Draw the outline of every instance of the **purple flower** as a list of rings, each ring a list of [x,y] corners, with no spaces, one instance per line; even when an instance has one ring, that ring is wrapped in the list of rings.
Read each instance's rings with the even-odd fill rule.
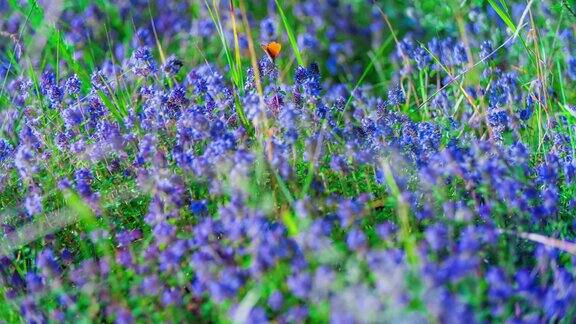
[[[78,75],[74,75],[67,79],[65,83],[65,89],[67,94],[71,96],[76,96],[80,93],[81,87],[81,83],[77,76]]]
[[[160,282],[158,277],[154,275],[152,275],[144,278],[141,285],[142,293],[146,295],[156,295],[159,293],[160,289]]]
[[[486,274],[486,279],[489,285],[489,289],[488,293],[490,298],[496,303],[504,301],[511,296],[513,292],[512,288],[507,281],[503,270],[497,267],[491,267]]]
[[[91,185],[93,178],[91,171],[85,168],[81,168],[75,172],[75,176],[76,188],[81,196],[85,198],[90,198],[93,194],[91,187]]]
[[[31,217],[39,214],[42,213],[43,208],[42,207],[42,200],[43,198],[41,194],[39,189],[35,187],[33,187],[30,191],[28,195],[25,200],[25,207],[28,215]]]
[[[297,40],[299,48],[305,49],[310,51],[314,51],[319,49],[319,44],[318,40],[314,34],[310,33],[307,33],[309,32],[298,35],[298,40]]]
[[[304,94],[313,98],[319,96],[322,89],[321,84],[319,68],[316,63],[311,63],[308,68],[302,67],[298,67],[295,72],[294,80],[294,84],[298,89],[302,89]]]
[[[84,115],[82,109],[79,107],[71,107],[62,111],[62,117],[67,128],[69,129],[73,129],[81,124],[84,120]]]
[[[48,276],[55,275],[60,273],[60,267],[52,250],[50,249],[46,249],[38,254],[37,259],[37,266],[42,270],[43,275]]]
[[[134,241],[140,239],[142,236],[142,232],[138,229],[133,229],[135,230],[130,230],[122,231],[116,234],[116,239],[118,242],[120,247],[125,247],[129,245]]]
[[[159,223],[153,228],[153,233],[159,244],[164,244],[170,241],[174,238],[176,231],[176,230],[173,226],[168,223],[164,221]]]
[[[116,262],[122,266],[128,268],[130,268],[134,266],[134,260],[131,251],[125,248],[122,248],[117,251],[116,256]]]
[[[362,231],[362,230],[356,227],[353,227],[349,232],[346,238],[346,242],[348,246],[351,250],[357,251],[365,249],[367,246],[367,240],[365,235]]]
[[[190,210],[193,214],[198,215],[202,215],[208,212],[206,201],[202,200],[195,200],[190,203]]]
[[[174,76],[175,75],[179,72],[183,65],[182,61],[180,60],[175,56],[170,56],[166,61],[162,68],[165,73],[170,76]]]
[[[397,106],[405,103],[406,99],[404,92],[400,86],[392,86],[388,91],[388,104],[392,106]]]
[[[286,320],[290,323],[301,323],[305,322],[309,315],[308,308],[305,306],[294,306],[287,310],[286,315],[285,314]]]
[[[488,40],[481,42],[480,51],[480,58],[482,59],[486,59],[487,61],[495,59],[493,57],[489,57],[489,55],[493,52],[493,48],[492,43]]]
[[[205,38],[210,37],[216,32],[216,28],[213,22],[210,18],[206,18],[204,19],[200,19],[198,22],[198,31],[199,35]]]
[[[268,302],[268,304],[272,310],[276,311],[280,310],[282,306],[284,301],[283,295],[280,291],[276,291],[269,297]]]
[[[130,62],[130,66],[134,74],[144,77],[146,77],[156,72],[157,68],[156,63],[151,53],[150,48],[146,47],[140,47],[135,50],[132,55]]]
[[[445,248],[447,244],[448,234],[446,227],[443,225],[438,223],[430,226],[425,230],[425,238],[428,243],[432,249],[437,250]]]
[[[261,40],[267,42],[276,39],[277,35],[276,27],[275,22],[273,18],[267,18],[263,20],[260,22]]]
[[[163,292],[162,293],[162,298],[161,296],[162,304],[165,306],[174,305],[178,305],[182,304],[182,294],[180,290],[176,288],[172,287],[173,288],[165,288]]]
[[[290,290],[295,296],[299,298],[303,298],[303,299],[307,297],[312,287],[312,279],[309,273],[303,272],[296,272],[289,277],[287,281],[287,285]]]
[[[464,45],[461,43],[459,43],[454,46],[453,51],[454,63],[458,65],[461,65],[467,63],[468,59]]]
[[[82,113],[85,119],[89,120],[88,126],[93,129],[97,127],[98,122],[105,116],[109,113],[107,109],[96,94],[91,94],[88,99],[88,103],[86,104]]]
[[[413,42],[409,36],[407,36],[399,42],[397,49],[397,55],[400,57],[404,57],[408,58],[413,57],[413,55],[415,47],[413,43]]]
[[[44,282],[42,278],[36,274],[29,271],[26,275],[26,283],[28,288],[32,293],[36,293],[40,291],[44,288]]]
[[[390,222],[385,222],[376,226],[376,232],[378,235],[382,240],[386,240],[390,238],[397,230],[397,226],[394,223]]]
[[[142,139],[139,147],[139,151],[136,157],[136,165],[140,166],[147,162],[155,152],[156,138],[153,134],[146,134]]]
[[[56,106],[61,103],[64,95],[63,89],[59,86],[54,73],[50,71],[47,71],[42,74],[40,82],[40,87],[43,94],[47,96],[49,100],[52,107]]]
[[[264,309],[260,307],[255,307],[250,310],[250,313],[247,320],[247,323],[268,323],[268,319],[266,315],[266,313]]]
[[[118,307],[115,316],[116,314],[115,323],[118,324],[131,324],[135,322],[132,313],[127,309],[123,307]]]
[[[11,154],[12,156],[13,150],[14,150],[12,145],[6,140],[2,138],[0,138],[0,162],[2,162],[7,159]]]
[[[574,81],[576,81],[576,57],[570,57],[567,62],[567,73],[570,79]]]
[[[416,61],[418,69],[423,70],[429,67],[432,60],[432,59],[429,54],[424,47],[420,46],[418,46],[413,52],[413,59]]]

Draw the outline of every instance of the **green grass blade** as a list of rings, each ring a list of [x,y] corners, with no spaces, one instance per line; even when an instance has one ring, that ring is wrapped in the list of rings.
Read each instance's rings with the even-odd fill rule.
[[[233,0],[230,0],[230,13],[232,24],[233,33],[234,39],[234,60],[236,72],[235,72],[240,84],[239,91],[242,92],[244,88],[244,82],[242,62],[241,57],[239,41],[237,25],[236,21],[234,5]]]
[[[494,0],[488,0],[489,3],[491,7],[495,10],[498,15],[510,29],[514,32],[516,32],[516,27],[508,13],[503,10]]]
[[[354,86],[349,96],[345,105],[344,110],[345,111],[349,105],[353,97],[353,95],[356,89],[361,85],[364,80],[372,70],[374,66],[374,61],[370,60],[369,64],[367,66],[364,70],[362,74]],[[393,39],[393,35],[390,35],[381,45],[378,49],[376,53],[375,58],[379,58],[383,53],[385,49],[389,46]]]
[[[283,10],[281,5],[278,0],[275,0],[275,3],[282,20],[285,29],[292,49],[299,65],[303,66],[304,64],[301,54],[299,50],[298,45],[291,26]]]
[[[207,0],[205,0],[205,4],[209,14],[216,28],[219,37],[223,47],[224,53],[230,72],[231,79],[234,84],[237,88],[241,88],[241,80],[239,80],[235,66],[234,61],[230,52],[227,41],[224,34],[223,29],[218,12],[215,1],[213,1],[214,8],[213,10]]]
[[[523,37],[518,32],[518,27],[514,23],[508,11],[504,11],[505,7],[505,3],[501,1],[502,7],[493,0],[488,0],[491,7],[495,10],[498,15],[511,30],[515,34],[517,34],[526,50],[530,59],[531,63],[535,64],[532,51],[528,47]],[[530,1],[529,5],[532,3]]]

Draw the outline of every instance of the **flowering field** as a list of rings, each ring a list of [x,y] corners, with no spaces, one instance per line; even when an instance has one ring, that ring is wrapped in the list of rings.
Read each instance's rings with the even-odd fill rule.
[[[576,316],[576,162],[574,158],[576,146],[576,5],[572,1],[434,0],[406,1],[314,0],[164,0],[0,0],[0,323],[86,322],[363,323],[574,323]]]

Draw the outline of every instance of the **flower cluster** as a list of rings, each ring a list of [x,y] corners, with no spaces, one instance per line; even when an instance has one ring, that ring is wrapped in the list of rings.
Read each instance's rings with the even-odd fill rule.
[[[380,46],[388,18],[375,3],[365,5],[371,14],[362,22],[352,16],[358,9],[339,1],[306,0],[289,7],[301,26],[295,39],[307,64],[296,66],[264,55],[245,66],[231,60],[228,69],[186,53],[223,47],[223,55],[250,55],[250,26],[264,42],[280,39],[285,25],[273,6],[261,20],[233,11],[225,4],[118,2],[113,15],[100,5],[64,9],[62,33],[79,61],[101,40],[107,57],[97,58],[91,74],[71,62],[50,64],[31,77],[0,69],[7,81],[7,108],[0,108],[0,207],[8,212],[0,218],[0,280],[8,314],[33,323],[82,319],[123,323],[143,321],[216,321],[299,323],[312,322],[356,323],[406,320],[410,322],[567,322],[576,315],[576,282],[573,215],[576,168],[573,139],[573,94],[564,85],[576,79],[572,29],[547,28],[558,32],[559,52],[566,64],[554,63],[553,83],[540,70],[543,59],[525,45],[539,40],[511,37],[486,21],[498,14],[491,8],[474,8],[454,30],[444,26],[447,38],[425,33],[429,18],[418,4],[401,20],[406,26],[393,51]],[[378,45],[372,55],[387,55],[388,71],[375,57],[358,71],[357,65],[360,49],[372,42]],[[121,27],[102,33],[101,24],[129,18],[135,26],[131,39]],[[341,84],[348,77],[365,78],[374,67],[387,82]],[[15,11],[2,25],[8,31],[17,31],[26,18]],[[525,7],[513,6],[511,19],[522,20]],[[544,7],[533,10],[545,20],[555,15]]]

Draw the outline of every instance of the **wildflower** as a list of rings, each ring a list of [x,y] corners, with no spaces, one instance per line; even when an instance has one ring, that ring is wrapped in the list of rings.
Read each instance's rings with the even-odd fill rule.
[[[42,213],[43,208],[42,207],[42,200],[43,198],[40,191],[38,187],[32,187],[28,195],[25,200],[25,206],[28,216],[32,217],[41,213]]]
[[[461,43],[457,43],[455,47],[454,45],[453,52],[454,64],[460,65],[465,64],[468,60],[467,56],[466,51],[463,44]]]
[[[412,41],[409,37],[405,37],[398,45],[397,53],[399,57],[404,57],[408,58],[413,57],[413,52],[414,54],[415,47]]]
[[[320,95],[321,89],[319,69],[317,63],[312,63],[308,68],[302,67],[298,67],[295,73],[294,80],[295,85],[298,89],[302,89],[304,94],[312,97],[316,97]]]
[[[65,84],[65,88],[66,92],[69,96],[76,96],[80,93],[81,87],[81,83],[76,74],[74,74],[66,80]]]
[[[301,298],[305,298],[309,293],[311,289],[312,284],[312,280],[310,274],[303,272],[305,273],[296,273],[290,276],[287,281],[287,285],[290,290],[296,297]]]
[[[93,178],[91,171],[85,168],[81,168],[75,172],[75,176],[76,188],[81,196],[85,198],[90,198],[93,196],[93,192],[91,188],[91,185]]]
[[[428,227],[425,232],[425,236],[426,240],[432,249],[437,250],[446,247],[448,236],[447,230],[445,226],[440,224],[435,224]]]
[[[193,214],[198,215],[202,215],[208,211],[207,208],[206,201],[202,200],[202,201],[195,200],[197,201],[192,201],[190,204],[190,209]]]
[[[216,31],[216,28],[213,22],[210,18],[206,18],[198,21],[198,27],[199,35],[202,37],[207,38],[213,36]]]
[[[512,293],[512,288],[508,283],[505,276],[503,270],[497,267],[491,267],[486,274],[486,278],[489,285],[489,289],[488,293],[491,299],[496,302],[502,300],[506,300]]]
[[[421,70],[428,68],[432,60],[432,59],[429,54],[424,47],[420,46],[418,46],[413,52],[413,57],[417,64],[418,69]]]
[[[12,154],[13,150],[13,146],[6,140],[2,138],[0,138],[0,162],[2,162],[4,161]]]
[[[397,106],[405,103],[406,100],[404,92],[401,87],[397,85],[392,87],[388,90],[388,104],[392,106]]]
[[[298,40],[297,40],[299,48],[308,50],[313,51],[318,49],[319,45],[318,41],[314,34],[308,33],[305,33],[298,35]]]
[[[492,127],[506,127],[508,124],[508,113],[505,111],[501,110],[501,111],[494,112],[489,114],[488,119],[489,122]]]
[[[493,47],[491,42],[488,40],[481,42],[480,51],[480,57],[481,59],[485,59],[487,61],[494,60],[494,57],[489,55],[493,53]]]
[[[576,81],[576,57],[570,57],[567,62],[567,73],[570,79],[574,81]]]
[[[50,71],[47,71],[42,74],[40,82],[40,87],[43,94],[47,96],[50,102],[51,107],[54,107],[61,103],[64,93],[61,87],[59,86],[54,73]]]
[[[261,21],[260,26],[261,35],[261,39],[264,41],[269,41],[273,40],[277,38],[277,33],[274,19],[270,17]]]
[[[171,287],[173,288],[165,288],[163,292],[162,293],[162,298],[161,298],[163,306],[176,305],[180,305],[182,302],[182,294],[178,288]]]
[[[53,251],[50,249],[44,249],[37,257],[37,266],[42,270],[43,275],[47,276],[56,275],[60,273],[60,267],[57,261]]]
[[[144,77],[146,77],[156,72],[157,69],[156,64],[149,48],[147,47],[140,47],[133,52],[130,63],[131,68],[134,74]]]
[[[531,94],[526,97],[526,101],[525,108],[519,111],[519,117],[522,121],[526,121],[529,120],[532,115],[533,112],[534,100]]]
[[[136,229],[134,230],[130,230],[122,231],[116,234],[116,238],[119,244],[119,246],[124,247],[129,245],[134,241],[142,237],[142,234],[140,230]]]
[[[28,289],[33,293],[37,293],[41,291],[44,287],[44,281],[41,277],[36,274],[32,272],[28,272],[26,275],[26,281]]]
[[[366,238],[363,232],[359,229],[355,227],[349,231],[346,241],[348,246],[351,250],[359,251],[357,250],[365,249],[367,246]]]
[[[283,298],[284,300],[282,293],[279,291],[275,291],[269,298],[268,300],[268,304],[272,310],[276,311],[280,310],[283,304]]]
[[[386,240],[392,236],[397,230],[397,228],[395,224],[391,222],[385,222],[383,223],[378,225],[376,229],[376,232],[378,235],[382,240]]]
[[[79,126],[84,120],[84,115],[82,110],[81,107],[71,107],[62,111],[62,117],[64,121],[65,125],[68,129],[73,129]]]
[[[182,61],[178,59],[178,58],[174,56],[170,56],[166,61],[162,68],[165,73],[170,76],[174,76],[175,75],[179,72],[183,65]]]

